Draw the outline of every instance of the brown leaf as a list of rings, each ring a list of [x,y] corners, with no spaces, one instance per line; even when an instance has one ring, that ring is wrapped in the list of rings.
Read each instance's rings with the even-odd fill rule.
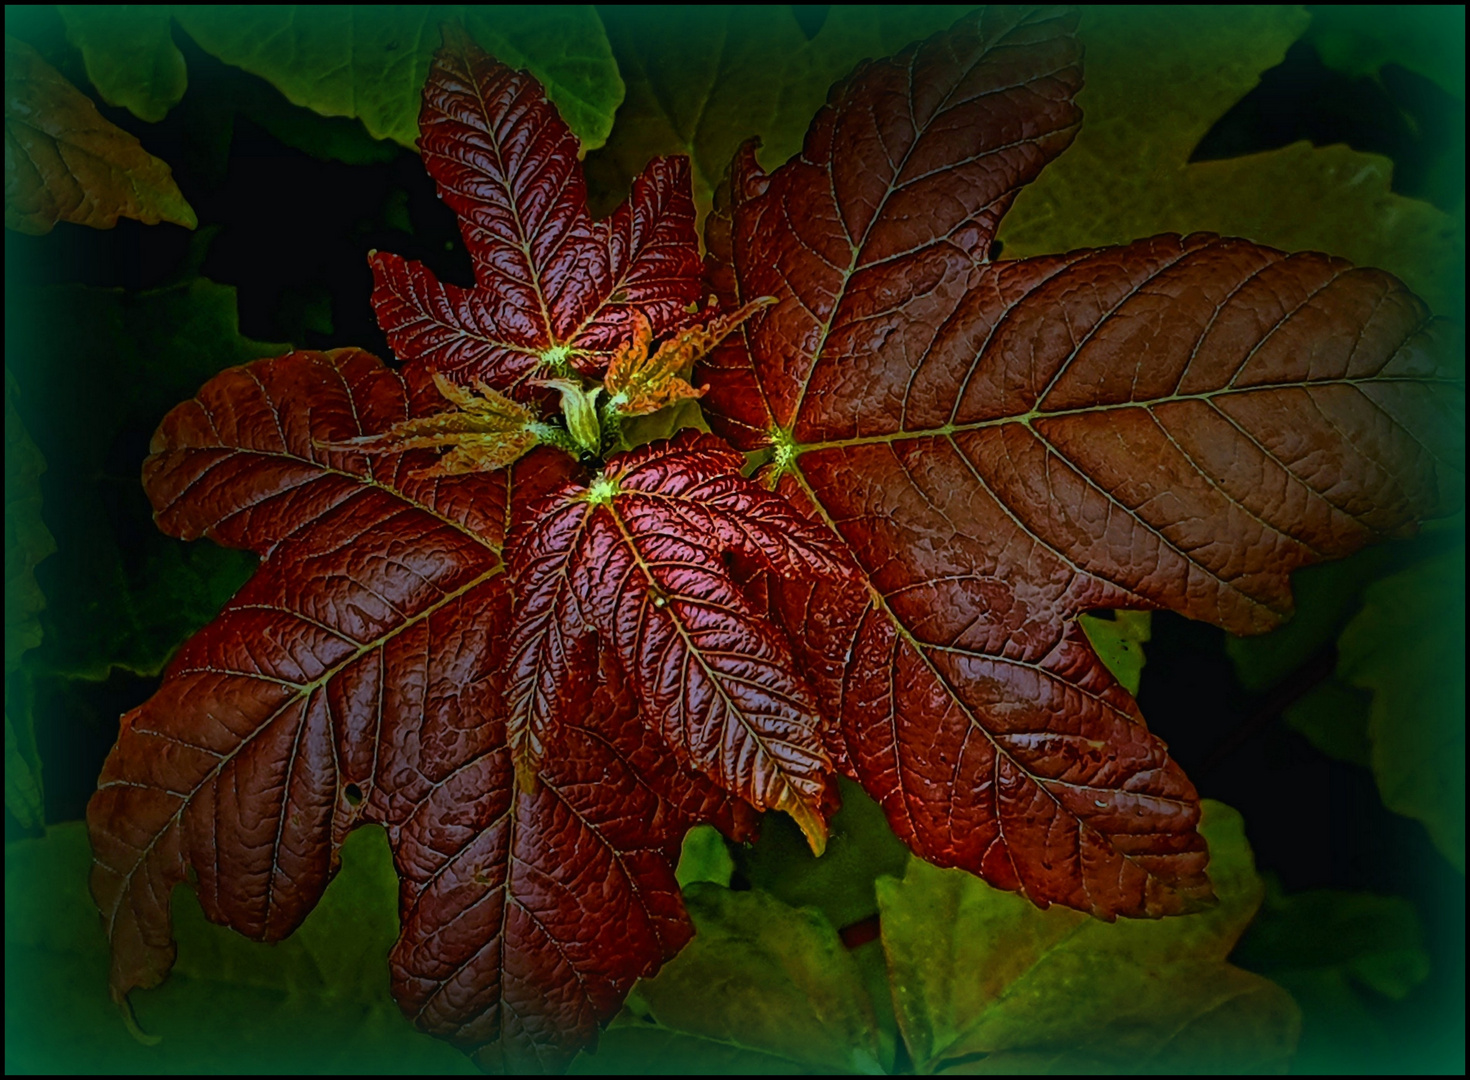
[[[705,404],[712,428],[748,450],[773,445],[782,489],[842,538],[866,573],[867,589],[773,582],[773,605],[806,653],[804,668],[842,723],[842,755],[916,853],[941,866],[960,866],[1044,905],[1058,902],[1103,916],[1174,914],[1209,896],[1196,792],[1091,648],[1076,619],[1091,608],[1169,608],[1239,633],[1264,632],[1290,613],[1289,573],[1455,508],[1463,486],[1463,392],[1454,374],[1459,336],[1392,277],[1319,254],[1292,254],[1208,235],[1154,237],[1121,247],[991,263],[989,245],[1005,207],[1076,134],[1080,59],[1072,14],[990,7],[924,43],[859,69],[815,119],[802,155],[767,177],[746,147],[708,229],[711,280],[728,308],[757,295],[778,298],[695,370],[712,385]]]
[[[193,230],[198,219],[175,184],[169,166],[146,152],[136,138],[102,118],[95,105],[52,68],[28,45],[7,35],[5,49],[5,191],[6,227],[35,235],[49,232],[58,220],[104,229],[113,228],[121,215],[154,225],[166,220]]]

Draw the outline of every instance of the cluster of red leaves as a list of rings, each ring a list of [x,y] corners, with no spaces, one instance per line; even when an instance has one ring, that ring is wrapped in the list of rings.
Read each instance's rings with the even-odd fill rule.
[[[224,372],[164,419],[143,474],[161,529],[258,551],[256,576],[175,659],[158,694],[127,716],[88,813],[96,856],[92,886],[114,946],[113,992],[156,984],[173,961],[168,892],[191,878],[209,917],[267,941],[292,932],[332,878],[344,834],[365,821],[386,826],[401,880],[402,935],[391,957],[395,995],[418,1023],[503,1068],[559,1068],[690,934],[672,872],[684,831],[700,821],[746,837],[756,808],[790,812],[820,850],[836,769],[861,781],[915,852],[1029,896],[1113,918],[1185,912],[1210,897],[1195,791],[1086,642],[1075,616],[1093,607],[1168,608],[1244,633],[1270,628],[1289,612],[1288,575],[1456,503],[1458,454],[1427,439],[1449,389],[1437,366],[1454,336],[1391,276],[1212,236],[1160,237],[1118,248],[993,264],[987,254],[1003,210],[1077,132],[1080,53],[1068,15],[989,10],[888,60],[866,63],[832,93],[798,158],[766,177],[746,147],[710,223],[703,281],[685,161],[654,160],[611,219],[591,220],[574,140],[535,83],[459,40],[436,57],[421,118],[423,159],[460,219],[477,286],[441,285],[425,267],[376,252],[374,304],[402,371],[360,352],[298,353]],[[495,471],[446,471],[421,447],[364,455],[364,443],[444,409],[433,376],[491,388],[543,409],[531,382],[557,370],[607,380],[640,409],[694,393],[675,371],[742,317],[746,322],[697,369],[716,436],[690,433],[609,457],[596,474],[548,447]],[[707,282],[733,316],[709,331],[690,330]],[[775,457],[754,480],[731,445]],[[659,361],[653,341],[680,339]]]

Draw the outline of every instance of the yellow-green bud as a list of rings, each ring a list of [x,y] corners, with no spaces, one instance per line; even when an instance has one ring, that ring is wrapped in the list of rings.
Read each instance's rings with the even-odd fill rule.
[[[596,399],[604,390],[600,386],[588,391],[575,381],[568,379],[552,379],[544,381],[544,385],[557,389],[561,395],[562,410],[567,422],[567,428],[573,439],[581,448],[594,454],[599,452],[601,447],[601,428],[597,414]]]

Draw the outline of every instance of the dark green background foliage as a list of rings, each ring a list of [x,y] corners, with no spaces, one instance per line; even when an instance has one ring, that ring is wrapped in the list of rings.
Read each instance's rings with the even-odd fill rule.
[[[702,206],[739,140],[760,133],[768,168],[793,152],[828,86],[856,62],[948,25],[961,9],[803,7],[750,9],[376,9],[347,55],[331,25],[346,8],[300,16],[280,50],[240,51],[230,14],[211,9],[6,8],[6,25],[171,168],[201,227],[120,225],[107,233],[64,224],[42,237],[6,234],[6,1071],[470,1071],[467,1058],[413,1030],[390,999],[385,958],[396,932],[395,883],[381,832],[355,833],[323,903],[289,942],[264,947],[207,924],[187,888],[174,894],[179,966],[161,989],[133,994],[136,1027],[107,999],[107,946],[86,891],[85,805],[122,713],[150,696],[171,653],[249,577],[252,557],[158,534],[137,476],[161,416],[219,369],[289,348],[355,346],[390,355],[372,317],[366,251],[380,247],[423,260],[446,281],[472,279],[455,224],[410,147],[419,85],[443,15],[458,15],[500,57],[535,70],[585,144],[594,207],[610,210],[651,153],[690,153]],[[1161,923],[1072,926],[1073,912],[1039,912],[964,875],[911,861],[873,803],[848,784],[826,857],[814,861],[789,821],[773,814],[758,844],[733,847],[708,828],[690,833],[679,875],[699,934],[691,948],[636,991],[579,1071],[745,1071],[1269,1068],[1281,1064],[1281,1046],[1164,1045],[1150,1030],[1208,987],[1293,996],[1304,1020],[1294,1071],[1464,1070],[1464,518],[1297,575],[1298,617],[1273,635],[1245,641],[1175,617],[1099,616],[1087,630],[1205,797],[1220,911]],[[1203,228],[1342,255],[1398,273],[1444,314],[1464,319],[1464,9],[1088,9],[1080,33],[1087,49],[1086,125],[1075,146],[1018,199],[1000,235],[1002,258]],[[1025,1010],[972,1001],[966,978],[1024,960],[1023,939],[1040,951],[1013,989]],[[1126,1012],[1152,986],[1172,987],[1142,1021]],[[1259,903],[1254,920],[1225,963],[1229,943]]]

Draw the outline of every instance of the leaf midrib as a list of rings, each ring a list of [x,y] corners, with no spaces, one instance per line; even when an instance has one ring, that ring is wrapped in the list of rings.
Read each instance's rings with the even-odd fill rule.
[[[1458,388],[1464,385],[1454,379],[1405,376],[1380,377],[1370,376],[1362,378],[1343,378],[1274,383],[1243,387],[1227,387],[1195,394],[1173,394],[1165,397],[1055,410],[1032,409],[1027,412],[962,423],[950,423],[931,428],[901,429],[888,433],[802,443],[792,441],[793,453],[797,455],[812,451],[897,442],[913,439],[938,438],[1010,424],[1021,424],[1029,428],[1036,420],[1049,420],[1081,415],[1094,415],[1135,408],[1149,410],[1161,405],[1189,401],[1211,402],[1217,397],[1334,386],[1348,386],[1358,389],[1365,385],[1379,386],[1397,383]]]
[[[404,620],[401,624],[369,642],[365,643],[310,682],[302,684],[284,684],[276,680],[268,680],[278,685],[292,686],[294,691],[230,751],[220,755],[216,765],[183,797],[177,810],[139,852],[132,866],[122,873],[94,857],[93,863],[119,875],[123,883],[108,915],[108,931],[111,938],[120,906],[131,890],[132,879],[161,839],[178,825],[180,818],[203,788],[217,777],[221,771],[290,707],[322,689],[345,668],[369,653],[384,647],[394,637],[430,617],[442,608],[503,572],[505,564],[498,562],[495,566],[453,592],[446,594],[418,614]],[[110,781],[99,785],[98,791],[114,786],[142,786],[154,790],[164,790],[175,798],[180,795],[152,785],[142,785],[121,781]],[[155,734],[170,737],[147,729],[136,729],[139,734]],[[242,674],[241,677],[260,678],[258,674]],[[276,871],[274,854],[272,854],[272,873]],[[206,746],[196,748],[214,754]]]
[[[1117,849],[1102,832],[1064,806],[1043,780],[1015,758],[978,719],[973,709],[962,700],[950,682],[935,666],[926,651],[926,646],[917,640],[888,604],[887,599],[869,580],[865,581],[873,605],[881,610],[897,635],[903,639],[929,672],[931,676],[963,713],[970,727],[981,732],[998,758],[1002,756],[1024,775],[1056,805],[1059,813],[1077,821],[1080,827],[1088,830],[1098,837],[1107,849],[1135,866],[1150,880],[1158,876],[1137,863],[1132,856]],[[791,472],[825,523],[841,538],[841,533],[797,465],[792,463]],[[1181,801],[1153,795],[1162,801],[1175,802]],[[1020,663],[1003,657],[994,657],[1004,662]],[[1087,693],[1079,685],[1077,690]],[[1114,789],[1098,788],[1110,792]]]
[[[731,699],[725,687],[725,677],[713,671],[705,661],[704,651],[695,645],[684,622],[670,609],[666,615],[684,644],[686,655],[694,658],[703,670],[711,685],[716,687],[730,714],[738,717],[740,723],[781,778],[782,785],[798,806],[806,802],[788,777],[785,769],[780,766],[780,758],[771,750],[767,740],[750,723],[744,710]],[[649,565],[644,559],[626,523],[617,511],[614,500],[607,503],[607,509],[636,565],[651,589],[663,590]],[[645,600],[646,606],[652,606],[651,601]],[[666,608],[672,608],[673,604],[666,604]]]

